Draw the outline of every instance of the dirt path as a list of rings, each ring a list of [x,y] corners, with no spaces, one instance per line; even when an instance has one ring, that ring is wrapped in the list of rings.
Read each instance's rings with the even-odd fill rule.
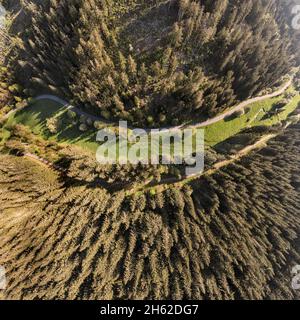
[[[192,125],[182,125],[174,127],[169,127],[154,129],[152,130],[160,130],[161,134],[164,131],[177,131],[181,129],[192,129],[204,127],[215,123],[222,120],[231,115],[237,111],[242,110],[247,106],[253,103],[275,97],[280,95],[284,93],[289,87],[292,83],[292,80],[289,80],[285,85],[276,91],[271,94],[266,95],[250,99],[243,102],[224,113],[206,121],[197,123]],[[67,110],[71,110],[80,116],[84,116],[91,119],[93,121],[100,121],[106,124],[111,125],[116,125],[116,123],[108,121],[100,117],[95,116],[83,111],[77,107],[71,105],[66,101],[56,96],[52,95],[44,94],[46,95],[41,95],[35,98],[36,101],[46,100],[50,100],[62,105]],[[0,120],[3,121],[7,120],[13,113],[17,112],[26,108],[27,106],[26,106],[12,110],[2,117]],[[144,129],[149,133],[152,129]]]
[[[271,134],[264,136],[254,144],[246,147],[233,156],[229,159],[216,164],[210,169],[205,172],[183,178],[179,180],[175,178],[167,178],[156,184],[150,183],[134,189],[126,193],[130,195],[138,191],[156,188],[164,188],[170,184],[179,185],[189,182],[202,176],[203,175],[210,175],[214,173],[218,170],[238,160],[252,151],[260,148],[266,144],[271,139],[277,135],[275,134]],[[290,79],[285,85],[273,93],[247,100],[243,102],[224,113],[218,116],[203,122],[192,125],[182,125],[177,127],[167,128],[161,128],[160,131],[167,130],[178,130],[184,128],[197,128],[204,127],[222,120],[239,110],[243,110],[247,106],[253,103],[275,97],[283,94],[292,83]],[[72,105],[60,98],[52,95],[42,95],[35,98],[36,101],[45,100],[49,100],[54,101],[60,104],[68,110],[72,110],[78,114],[88,117],[94,121],[101,121],[112,125],[113,123],[96,116],[91,115]],[[23,155],[44,165],[53,167],[43,159],[31,154],[25,154]],[[10,115],[19,110],[12,110],[0,120],[6,120]]]
[[[227,166],[239,160],[243,157],[247,155],[251,152],[262,148],[267,145],[267,142],[271,139],[277,136],[277,134],[268,134],[259,139],[257,142],[244,148],[230,158],[230,159],[219,162],[213,165],[213,167],[204,172],[178,180],[177,178],[167,178],[162,180],[158,183],[154,183],[150,181],[147,183],[146,181],[142,186],[134,187],[131,191],[126,191],[126,195],[129,196],[134,194],[140,191],[144,191],[152,189],[159,189],[160,191],[165,189],[171,184],[177,186],[181,186],[185,184],[201,177],[202,176],[212,175],[222,168]],[[30,153],[24,153],[23,156],[45,167],[61,172],[65,172],[65,170],[57,166],[52,164],[46,160],[35,155]]]
[[[36,155],[31,153],[25,152],[23,155],[23,157],[27,158],[36,163],[44,167],[46,167],[49,169],[50,169],[61,172],[61,173],[65,173],[66,171],[66,170],[52,163],[47,160]]]
[[[141,186],[130,191],[126,192],[126,195],[131,195],[136,193],[136,192],[154,189],[159,188],[160,191],[166,189],[171,183],[175,186],[181,186],[185,184],[201,177],[202,176],[212,175],[222,168],[227,166],[239,160],[243,157],[247,155],[251,152],[262,148],[266,145],[269,140],[277,136],[277,134],[268,134],[259,139],[258,141],[253,144],[248,146],[241,150],[236,154],[230,157],[230,159],[219,162],[213,165],[213,167],[204,172],[187,177],[180,180],[173,178],[169,178],[161,180],[160,182],[155,184],[151,183]]]
[[[213,124],[222,120],[228,117],[238,111],[242,110],[251,104],[278,96],[282,94],[289,88],[292,83],[291,78],[288,82],[279,89],[273,93],[262,96],[249,99],[243,102],[223,113],[217,116],[206,121],[197,123],[192,125],[183,125],[172,127],[159,128],[160,131],[168,130],[170,131],[174,131],[182,129],[192,129],[204,127]],[[94,121],[101,121],[108,124],[115,125],[115,122],[110,122],[100,117],[88,114],[77,107],[71,105],[66,101],[56,96],[46,94],[48,95],[42,95],[35,98],[36,101],[45,100],[50,100],[58,103],[65,107],[66,109],[71,110],[75,112],[79,115],[83,115],[90,118]],[[144,129],[149,133],[152,129]]]
[[[266,146],[267,142],[271,139],[277,136],[275,135],[277,134],[269,134],[264,136],[255,143],[246,147],[238,152],[237,154],[233,155],[230,159],[222,161],[214,165],[212,169],[211,169],[206,172],[211,174],[223,167],[227,166],[232,163],[240,159],[246,155],[248,155],[251,151],[262,148],[262,147]]]
[[[262,101],[268,99],[273,98],[282,94],[289,88],[292,83],[292,80],[289,80],[285,85],[273,93],[258,97],[253,98],[246,100],[222,114],[215,117],[206,121],[192,125],[188,126],[188,128],[199,128],[207,126],[215,123],[225,119],[226,118],[234,114],[235,112],[243,110],[248,106],[251,104]]]

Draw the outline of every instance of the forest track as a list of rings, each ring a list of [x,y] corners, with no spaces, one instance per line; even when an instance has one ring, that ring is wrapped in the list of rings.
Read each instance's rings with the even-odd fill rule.
[[[34,154],[27,152],[26,151],[23,155],[24,158],[27,158],[36,163],[46,168],[62,173],[66,173],[67,171],[67,170],[53,163],[52,163],[44,158],[38,156]]]
[[[259,148],[268,142],[272,138],[276,136],[275,134],[270,134],[265,136],[264,136],[254,144],[246,147],[230,158],[216,164],[210,169],[205,172],[185,177],[179,180],[175,178],[167,178],[162,180],[156,184],[151,183],[145,184],[140,188],[138,187],[126,192],[126,194],[133,194],[139,191],[156,188],[163,188],[171,184],[177,185],[180,184],[184,184],[205,175],[211,175],[221,168],[230,164],[238,160],[252,151]],[[242,110],[247,106],[258,101],[262,101],[281,95],[289,88],[292,83],[292,79],[291,79],[279,89],[273,93],[247,100],[232,108],[226,112],[218,116],[201,123],[185,126],[185,125],[169,128],[160,128],[159,131],[168,130],[172,130],[200,128],[214,123],[220,121],[236,112],[237,111]],[[88,114],[77,107],[72,106],[66,101],[56,96],[45,94],[47,95],[42,95],[35,98],[36,101],[49,100],[59,103],[68,110],[71,110],[77,113],[78,115],[88,117],[95,121],[101,121],[107,124],[115,124],[96,116]],[[45,165],[44,159],[39,159],[30,154],[26,154],[25,156],[41,164]],[[18,111],[26,108],[26,106],[15,110],[12,110],[1,119],[2,121],[8,119],[11,114]],[[59,169],[57,168],[53,168],[53,165],[46,164],[53,169]],[[150,131],[152,129],[146,129]]]
[[[279,89],[273,93],[262,96],[251,98],[242,102],[236,106],[230,109],[224,113],[206,121],[192,125],[187,126],[192,129],[198,128],[205,127],[225,119],[225,118],[229,117],[235,113],[236,112],[244,110],[245,108],[251,104],[262,101],[279,96],[285,92],[291,85],[292,84],[292,80],[291,78],[288,82]]]
[[[152,180],[147,183],[144,183],[140,188],[139,186],[125,192],[127,196],[133,195],[138,192],[153,189],[165,189],[171,184],[178,186],[185,184],[201,177],[211,175],[215,173],[219,170],[239,160],[243,157],[247,155],[251,152],[255,150],[261,149],[262,147],[266,146],[268,141],[273,138],[277,136],[277,134],[269,134],[265,135],[253,144],[245,147],[236,154],[231,156],[230,159],[224,160],[217,163],[212,166],[212,168],[206,171],[179,179],[175,178],[169,178],[163,179],[158,183],[154,184]],[[30,153],[24,153],[24,157],[28,158],[34,162],[38,163],[43,166],[56,171],[64,172],[66,171],[53,164],[42,158]]]
[[[258,150],[266,146],[268,141],[277,136],[279,134],[267,134],[262,137],[252,145],[247,146],[241,150],[236,154],[231,156],[230,159],[224,160],[213,165],[212,168],[200,173],[185,177],[181,179],[171,178],[162,179],[158,184],[149,183],[148,185],[144,185],[139,188],[134,188],[133,190],[126,192],[126,195],[129,196],[134,194],[140,191],[144,191],[149,190],[158,189],[161,191],[167,188],[171,184],[179,187],[203,176],[209,176],[215,173],[219,170],[239,160],[254,150]],[[289,126],[287,124],[286,128]]]
[[[289,88],[292,83],[292,78],[288,82],[279,89],[273,93],[262,96],[249,99],[230,109],[224,113],[208,120],[191,125],[183,125],[172,127],[168,127],[153,129],[147,129],[149,128],[144,129],[148,132],[152,130],[156,130],[165,131],[163,130],[176,131],[182,129],[192,129],[201,128],[215,123],[221,121],[238,111],[243,110],[247,106],[253,103],[266,100],[272,98],[279,96],[285,92]],[[100,121],[108,125],[116,125],[116,122],[111,122],[106,120],[101,117],[95,116],[81,110],[80,108],[73,106],[66,101],[54,95],[45,94],[45,95],[36,96],[35,101],[48,100],[55,102],[61,105],[68,110],[74,111],[78,115],[87,117],[95,121]],[[2,121],[6,120],[14,113],[24,109],[29,105],[27,105],[10,111],[0,119]]]
[[[213,118],[209,119],[205,121],[190,125],[183,124],[183,125],[172,127],[166,127],[154,129],[152,130],[158,130],[162,131],[166,130],[171,131],[175,131],[183,129],[191,129],[202,128],[220,121],[234,114],[235,112],[243,110],[251,104],[262,101],[279,96],[285,92],[292,84],[292,79],[291,79],[280,88],[272,93],[265,95],[251,98],[242,102],[234,107],[231,108],[225,112]],[[94,121],[100,121],[112,125],[116,125],[116,123],[108,121],[100,117],[89,114],[83,111],[77,107],[71,105],[66,101],[56,96],[47,94],[45,95],[41,95],[35,98],[36,101],[45,100],[50,100],[58,103],[65,107],[67,110],[71,110],[81,116],[82,115],[88,117]],[[149,132],[153,129],[145,128],[143,129]]]

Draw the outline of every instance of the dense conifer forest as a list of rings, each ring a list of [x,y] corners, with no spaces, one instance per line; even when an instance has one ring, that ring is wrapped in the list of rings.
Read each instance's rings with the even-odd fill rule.
[[[287,74],[295,64],[295,54],[299,47],[299,39],[291,29],[286,2],[267,0],[236,1],[230,0],[201,1],[183,0],[120,0],[116,1],[104,0],[92,0],[56,1],[37,1],[23,8],[31,18],[26,29],[20,35],[21,41],[13,64],[21,83],[31,83],[31,89],[41,92],[41,88],[71,98],[78,104],[108,119],[125,119],[135,123],[151,126],[162,124],[177,124],[197,118],[206,118],[221,112],[237,102],[277,84],[281,77]]]
[[[299,244],[300,225],[299,208],[299,148],[300,128],[297,124],[275,139],[265,148],[213,175],[196,180],[191,185],[178,189],[171,187],[164,192],[153,195],[144,193],[127,199],[122,191],[112,196],[105,189],[78,185],[65,186],[53,173],[46,169],[41,171],[39,165],[28,160],[12,156],[1,156],[0,167],[1,240],[0,257],[11,275],[5,298],[26,299],[40,298],[73,299],[191,299],[288,299],[300,297],[291,288],[291,268],[300,263]]]
[[[9,13],[8,23],[2,31],[5,37],[0,66],[0,266],[5,267],[7,283],[5,290],[0,290],[0,299],[108,299],[203,300],[278,299],[300,299],[300,291],[292,288],[292,268],[300,263],[300,112],[299,34],[291,26],[291,9],[296,1],[255,0],[0,0]],[[205,171],[192,178],[185,176],[180,166],[112,165],[96,163],[89,134],[121,118],[144,128],[160,128],[205,121],[252,97],[263,96],[278,90],[288,82],[286,90],[278,96],[247,106],[205,130],[216,142],[205,146]],[[70,109],[66,112],[52,101],[39,101],[36,97],[45,94],[65,99],[90,116],[79,115]],[[55,116],[44,109],[57,107]],[[102,121],[91,121],[99,115]],[[234,125],[241,125],[235,132]]]

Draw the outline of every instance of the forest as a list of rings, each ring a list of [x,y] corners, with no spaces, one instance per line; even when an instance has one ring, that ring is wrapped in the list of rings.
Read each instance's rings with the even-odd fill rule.
[[[293,0],[40,0],[0,0],[9,12],[3,52],[0,65],[0,265],[6,269],[7,287],[0,291],[0,300],[138,300],[279,300],[300,299],[300,291],[292,288],[292,268],[300,264],[300,110],[299,33],[291,27],[291,7],[295,4]],[[249,105],[205,129],[212,140],[205,147],[205,172],[188,179],[177,166],[105,165],[97,163],[90,136],[112,121],[125,120],[145,128],[183,125],[211,119],[248,99],[273,93],[288,84],[281,94]],[[37,97],[46,94],[65,99],[90,116],[79,115],[50,101],[38,101]],[[103,121],[91,121],[98,115]]]
[[[183,0],[138,0],[88,0],[60,1],[33,1],[23,8],[29,18],[28,27],[19,33],[19,39],[16,43],[16,50],[11,60],[18,82],[25,84],[30,93],[43,91],[66,97],[81,107],[110,120],[121,119],[148,127],[188,122],[192,119],[211,117],[242,100],[257,94],[266,89],[276,86],[285,75],[297,64],[299,44],[299,36],[291,28],[288,2],[269,0],[256,1],[228,0],[201,1]]]
[[[142,193],[127,198],[122,191],[113,196],[104,189],[80,183],[67,185],[48,169],[40,170],[40,166],[27,159],[1,154],[0,169],[0,205],[1,215],[0,256],[10,276],[8,289],[0,294],[9,299],[291,299],[300,298],[298,293],[291,288],[291,268],[300,263],[299,242],[300,227],[299,204],[299,146],[300,125],[295,125],[269,143],[267,147],[223,169],[211,176],[205,176],[181,188],[170,187],[160,194]]]

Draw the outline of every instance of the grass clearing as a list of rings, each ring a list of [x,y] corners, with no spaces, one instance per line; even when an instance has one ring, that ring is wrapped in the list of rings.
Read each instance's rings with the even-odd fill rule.
[[[205,130],[205,140],[206,144],[212,147],[221,142],[235,135],[244,129],[248,127],[263,126],[263,125],[270,126],[280,122],[281,121],[286,119],[290,113],[291,113],[296,109],[298,104],[300,101],[300,94],[294,97],[283,112],[278,115],[276,115],[266,118],[266,116],[276,103],[283,99],[283,96],[273,98],[255,103],[248,106],[251,108],[248,113],[234,119],[230,120],[225,119],[204,128]]]
[[[57,103],[50,100],[42,100],[34,103],[23,110],[11,115],[4,126],[4,130],[8,131],[10,126],[20,123],[31,128],[33,133],[41,136],[47,140],[55,140],[59,143],[66,144],[74,144],[88,151],[95,152],[99,145],[96,141],[96,131],[90,130],[86,132],[82,132],[78,129],[79,125],[74,125],[68,117],[65,107],[60,105]],[[46,120],[53,117],[59,117],[62,122],[61,128],[57,134],[51,134],[46,126]]]
[[[69,118],[65,107],[51,100],[46,100],[37,101],[26,108],[11,115],[0,132],[0,144],[9,138],[10,134],[9,130],[10,126],[20,123],[31,128],[32,132],[47,140],[54,140],[62,144],[74,144],[85,150],[95,153],[100,144],[96,142],[96,130],[92,128],[86,132],[79,131],[79,124],[73,124]],[[205,143],[209,146],[214,146],[223,141],[235,135],[245,128],[264,125],[271,126],[287,118],[289,114],[295,110],[300,100],[299,94],[290,101],[285,110],[278,115],[274,115],[269,117],[266,116],[275,103],[279,102],[284,96],[281,96],[252,104],[248,113],[234,119],[224,119],[205,128]],[[47,128],[46,123],[47,119],[58,116],[62,123],[61,128],[57,134],[51,134]],[[287,91],[294,91],[292,89]]]

